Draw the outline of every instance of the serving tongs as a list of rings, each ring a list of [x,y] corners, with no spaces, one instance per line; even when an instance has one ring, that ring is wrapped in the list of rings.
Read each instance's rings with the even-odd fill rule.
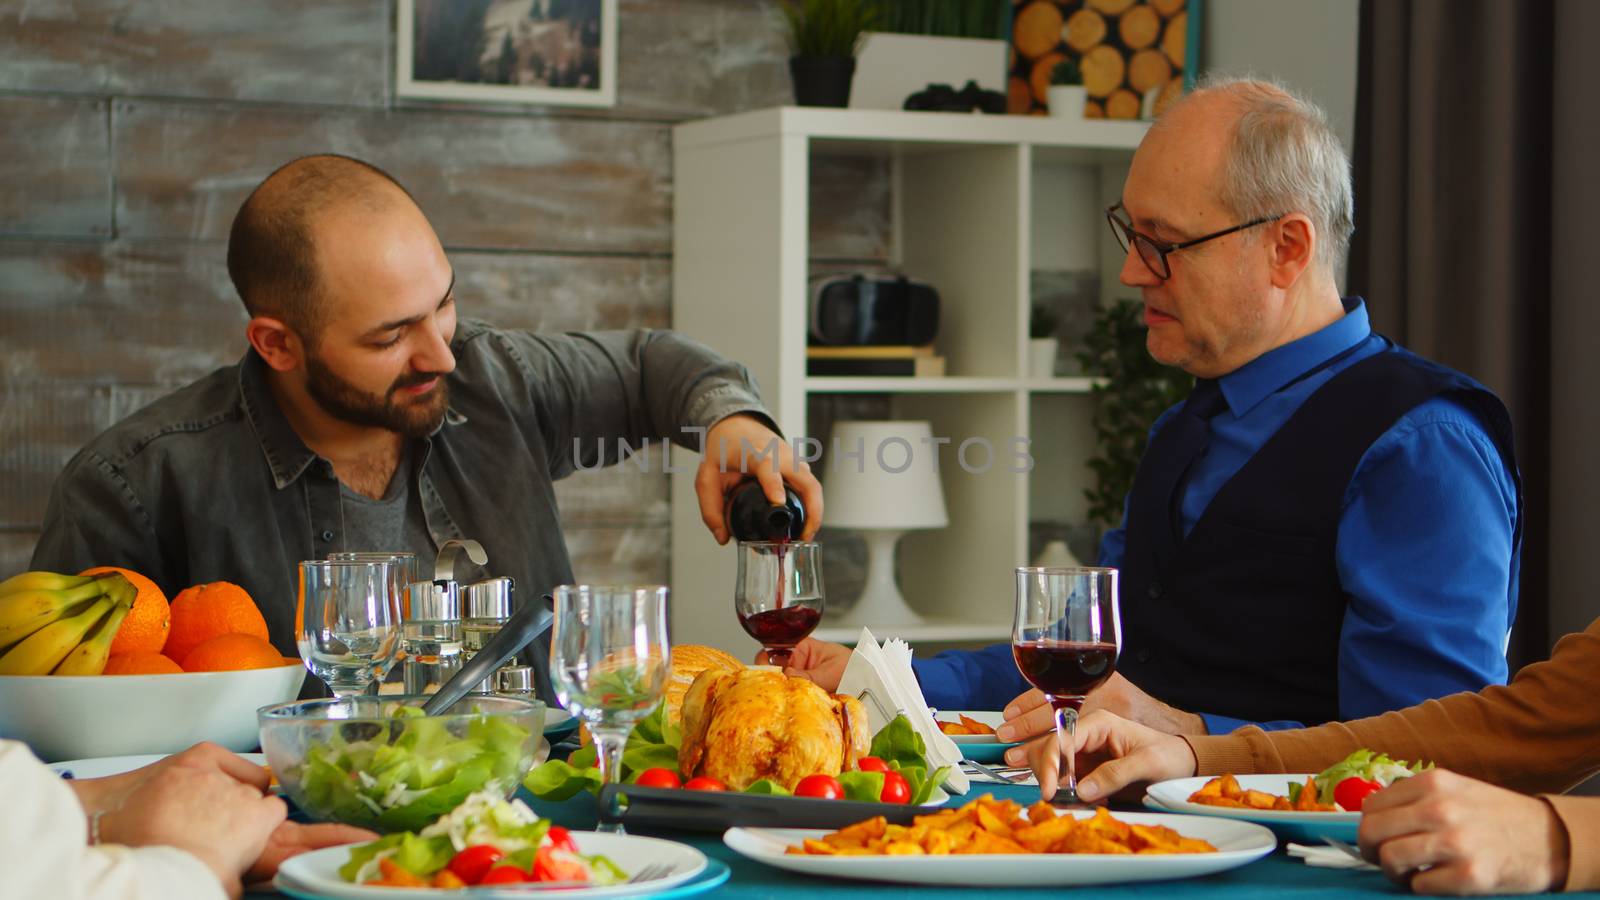
[[[628,830],[656,828],[719,832],[731,827],[814,828],[838,829],[880,815],[895,824],[910,824],[915,817],[937,811],[933,807],[730,792],[640,787],[632,784],[606,784],[599,793],[599,821],[607,823],[622,823]]]

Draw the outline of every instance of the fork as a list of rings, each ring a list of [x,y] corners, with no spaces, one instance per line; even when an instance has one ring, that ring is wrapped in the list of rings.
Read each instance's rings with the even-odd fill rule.
[[[656,880],[665,876],[673,870],[673,865],[665,863],[654,863],[641,869],[628,878],[626,883],[633,884]]]
[[[1342,852],[1348,856],[1368,866],[1373,865],[1361,853],[1359,849],[1345,842],[1325,835],[1322,839],[1325,844],[1334,848]]]

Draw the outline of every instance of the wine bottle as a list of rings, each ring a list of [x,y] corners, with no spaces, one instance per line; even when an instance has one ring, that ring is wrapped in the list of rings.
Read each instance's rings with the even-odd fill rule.
[[[802,502],[792,489],[785,486],[785,504],[774,504],[767,498],[760,483],[755,478],[747,478],[734,487],[728,496],[725,508],[725,518],[729,531],[735,540],[781,542],[800,539],[804,532],[805,514]]]

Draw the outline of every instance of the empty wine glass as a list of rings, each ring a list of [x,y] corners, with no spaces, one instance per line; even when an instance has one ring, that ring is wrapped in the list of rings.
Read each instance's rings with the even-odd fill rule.
[[[364,693],[376,681],[381,681],[396,659],[401,637],[400,586],[395,562],[371,560],[312,560],[299,563],[299,594],[296,617],[297,641],[303,662],[312,673],[325,682],[337,698]]]
[[[550,666],[556,694],[563,707],[587,723],[595,743],[603,783],[619,783],[622,754],[629,730],[662,702],[670,667],[670,650],[667,632],[667,587],[658,585],[629,585],[613,586],[561,585],[555,589],[555,615]],[[621,824],[602,824],[599,830],[622,832]]]
[[[1056,737],[1066,769],[1061,778],[1057,801],[1073,803],[1077,802],[1073,752],[1076,719],[1087,694],[1112,676],[1119,651],[1118,570],[1110,568],[1019,567],[1015,571],[1015,614],[1012,640],[1014,659],[1023,677],[1046,695],[1055,713]]]
[[[787,667],[794,647],[817,627],[823,612],[823,589],[820,543],[789,541],[785,542],[740,542],[738,546],[738,565],[736,578],[735,607],[741,626],[765,648],[770,665]]]

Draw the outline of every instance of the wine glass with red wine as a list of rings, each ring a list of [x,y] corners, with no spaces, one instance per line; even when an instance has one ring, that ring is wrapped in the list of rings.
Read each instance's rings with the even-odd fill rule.
[[[1110,568],[1019,567],[1015,571],[1015,614],[1012,643],[1015,662],[1023,677],[1046,695],[1055,713],[1058,746],[1071,751],[1078,714],[1087,694],[1112,676],[1119,650],[1118,570]],[[1062,753],[1065,763],[1057,798],[1063,802],[1076,802],[1076,784],[1072,753]]]
[[[738,544],[738,564],[735,600],[736,612],[743,628],[765,648],[771,666],[787,666],[794,647],[817,627],[823,611],[823,588],[820,544],[797,541],[769,542],[746,541]]]

